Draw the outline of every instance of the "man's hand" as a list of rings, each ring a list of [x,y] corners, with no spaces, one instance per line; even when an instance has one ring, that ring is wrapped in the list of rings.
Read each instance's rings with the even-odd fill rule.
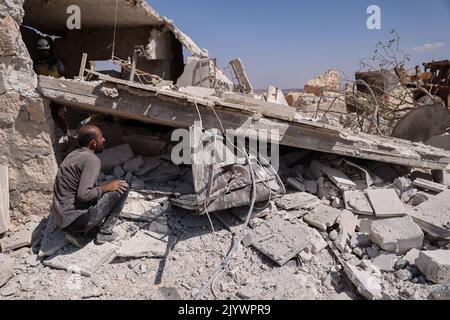
[[[127,182],[120,180],[116,180],[118,181],[112,181],[101,186],[102,191],[104,194],[110,192],[118,192],[121,194],[125,193],[126,189],[127,191],[128,186]]]

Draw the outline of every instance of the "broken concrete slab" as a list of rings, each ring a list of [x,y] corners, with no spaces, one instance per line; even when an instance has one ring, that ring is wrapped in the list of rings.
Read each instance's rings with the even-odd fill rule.
[[[297,221],[291,223],[284,220],[278,216],[277,216],[265,221],[250,233],[251,241],[251,245],[268,257],[281,266],[290,260],[306,248],[310,248],[313,243],[318,240],[316,230],[315,230]],[[320,248],[310,249],[316,251],[321,250]]]
[[[0,241],[0,246],[2,250],[2,252],[7,252],[25,247],[30,246],[32,241],[32,238],[33,230],[23,229],[22,230],[8,237],[4,238]]]
[[[414,266],[416,265],[416,261],[419,257],[420,253],[420,250],[416,249],[411,249],[403,258],[404,260],[408,262],[409,265]]]
[[[10,219],[9,208],[10,210],[9,191],[9,184],[8,167],[0,164],[0,235],[4,233],[9,230]]]
[[[340,215],[341,215],[342,211],[326,205],[321,204],[315,208],[312,213],[310,213],[304,216],[304,221],[310,225],[323,231],[327,231],[328,228],[336,224],[336,221]]]
[[[343,264],[343,268],[346,274],[351,281],[356,287],[359,293],[365,298],[369,300],[382,300],[382,293],[381,282],[379,278],[374,274],[364,270],[359,269],[358,267],[354,266],[349,263],[344,261]]]
[[[450,215],[448,214],[450,211],[450,190],[447,190],[437,195],[432,197],[418,206],[408,211],[408,214],[413,217],[415,222],[428,234],[432,237],[438,239],[450,239]]]
[[[446,283],[450,281],[450,250],[437,250],[433,251],[420,251],[419,257],[416,261],[416,264],[420,271],[426,276],[427,280],[431,281],[438,284],[442,284]]]
[[[418,178],[413,181],[413,185],[422,189],[431,191],[436,193],[440,193],[444,191],[449,189],[448,186],[430,181],[424,179]]]
[[[0,254],[0,288],[6,284],[14,275],[14,261],[6,255],[4,254]]]
[[[322,168],[322,172],[334,183],[340,188],[345,188],[347,187],[356,188],[357,186],[350,178],[341,171],[330,167],[325,166]]]
[[[421,249],[423,244],[424,234],[418,225],[409,217],[403,217],[401,218],[394,218],[390,219],[373,221],[371,225],[370,239],[381,248],[385,251],[401,255],[414,248]]]
[[[127,173],[129,172],[133,173],[133,174],[139,171],[145,163],[143,158],[142,156],[138,156],[128,161],[123,164],[123,171],[124,169]]]
[[[40,258],[45,258],[53,255],[59,250],[66,246],[69,243],[65,237],[65,232],[58,227],[56,223],[56,217],[54,213],[51,213],[47,220],[46,228],[43,236],[41,242],[41,244],[38,256]]]
[[[377,257],[373,259],[372,263],[381,271],[387,272],[391,272],[394,271],[394,267],[397,260],[397,258],[395,254],[381,254],[377,256]]]
[[[367,189],[367,195],[372,206],[376,216],[382,218],[403,216],[407,214],[407,210],[394,189],[381,189],[377,190],[371,189]]]
[[[166,240],[159,234],[148,232],[140,232],[132,238],[121,245],[121,246],[116,252],[115,256],[122,258],[141,258],[145,257],[150,258],[161,258],[165,257],[168,244]]]
[[[54,255],[43,262],[43,264],[49,267],[79,274],[90,278],[102,265],[110,259],[116,250],[116,246],[110,243],[107,243],[99,246],[91,242],[88,245],[81,249],[75,248],[74,246],[70,245],[60,250]]]
[[[130,160],[135,156],[129,144],[124,144],[119,146],[118,146],[104,150],[103,152],[98,155],[101,161],[101,169],[103,172],[107,172],[111,170],[115,167],[121,165]]]
[[[358,190],[356,191],[344,191],[343,196],[344,201],[346,209],[351,211],[356,214],[360,215],[364,215],[373,216],[374,213],[371,205],[364,192]]]
[[[336,220],[336,222],[339,226],[340,231],[338,231],[348,237],[349,240],[355,233],[356,228],[358,224],[358,220],[355,215],[351,212],[347,210],[343,210],[339,217]]]
[[[321,202],[316,196],[309,194],[305,192],[296,192],[298,193],[293,193],[285,195],[280,198],[276,199],[275,202],[277,206],[284,210],[301,209],[306,209],[316,205]]]
[[[450,283],[447,283],[449,284],[440,285],[433,289],[433,291],[430,296],[432,298],[435,300],[441,300],[446,301],[450,300]]]

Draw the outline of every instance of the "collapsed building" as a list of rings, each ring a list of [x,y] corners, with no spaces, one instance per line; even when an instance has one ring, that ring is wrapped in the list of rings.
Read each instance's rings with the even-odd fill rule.
[[[309,117],[307,113],[289,107],[277,88],[270,88],[264,98],[256,95],[239,58],[231,62],[232,77],[227,76],[205,49],[199,47],[171,21],[159,15],[142,0],[100,0],[95,2],[84,0],[25,0],[0,4],[0,162],[1,196],[0,233],[8,231],[10,220],[32,215],[47,217],[50,212],[53,183],[61,156],[51,105],[66,106],[70,131],[76,131],[81,121],[88,118],[102,129],[110,148],[101,155],[102,173],[99,182],[120,178],[126,179],[137,193],[149,196],[156,206],[142,209],[130,203],[123,217],[147,219],[146,215],[164,212],[170,206],[201,214],[246,208],[260,202],[275,200],[280,212],[288,213],[307,240],[301,239],[294,249],[284,254],[273,253],[271,245],[263,244],[267,236],[263,231],[280,230],[271,236],[273,240],[285,241],[283,230],[289,227],[277,217],[269,217],[275,210],[257,212],[258,218],[268,214],[268,221],[256,225],[250,244],[282,266],[295,256],[320,252],[327,244],[320,249],[304,252],[314,239],[320,247],[325,241],[313,227],[319,229],[327,240],[336,238],[330,228],[339,224],[341,228],[337,244],[330,245],[348,277],[356,284],[364,274],[354,264],[342,261],[341,254],[351,255],[346,244],[355,237],[356,221],[355,214],[363,212],[386,218],[402,217],[407,214],[398,200],[405,192],[404,203],[412,203],[418,191],[411,194],[412,184],[400,187],[401,193],[368,195],[375,211],[367,199],[365,189],[393,181],[400,175],[377,179],[383,174],[376,165],[397,170],[415,168],[438,177],[450,163],[450,152],[421,143],[351,130]],[[33,60],[36,56],[35,44],[42,34],[54,36],[54,53],[66,66],[65,78],[38,76],[33,72]],[[189,131],[189,163],[174,165],[170,156],[177,142],[171,141],[172,131],[179,128]],[[271,143],[274,153],[282,150],[282,159],[278,169],[256,151],[246,150],[249,131],[258,136],[260,144]],[[418,214],[410,214],[421,227],[441,240],[450,238],[446,229],[432,225],[436,220]],[[66,8],[75,3],[82,11],[82,29],[68,30]],[[372,241],[388,252],[404,254],[411,249],[421,249],[420,228],[412,237],[415,243],[401,250],[388,248],[383,241],[372,237]],[[419,180],[417,188],[431,189],[436,193],[446,192],[440,179],[435,183]],[[380,203],[380,198],[392,199],[398,210],[390,213]],[[67,244],[63,244],[46,252],[41,247],[41,257],[51,257]],[[352,171],[360,182],[365,183],[364,193],[347,175]],[[56,256],[47,266],[68,269]],[[361,293],[365,297],[381,299],[383,295],[369,290]],[[223,151],[238,156],[231,163],[219,155]],[[343,230],[347,213],[351,211],[349,220],[354,230]],[[276,132],[269,137],[260,138],[269,128]],[[394,224],[393,230],[403,223],[415,223],[405,219]],[[308,158],[309,172],[299,163]],[[107,61],[112,70],[98,68]],[[285,196],[287,187],[296,191]],[[233,134],[226,136],[224,131],[232,129]],[[309,215],[298,210],[314,210]],[[320,95],[314,88],[311,82],[311,92]],[[19,247],[6,245],[11,251]],[[227,146],[226,140],[232,140],[231,147]],[[368,173],[367,167],[378,174]],[[209,132],[219,128],[214,135]],[[113,250],[108,248],[109,258]]]

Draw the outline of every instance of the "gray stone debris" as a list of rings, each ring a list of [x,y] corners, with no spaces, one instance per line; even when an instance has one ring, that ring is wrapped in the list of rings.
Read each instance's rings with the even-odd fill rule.
[[[404,177],[400,177],[394,180],[394,185],[396,189],[400,191],[400,196],[409,189],[411,188],[412,184],[411,180],[408,178]]]
[[[446,283],[450,281],[450,250],[437,250],[433,251],[420,251],[419,257],[416,261],[416,264],[420,271],[426,276],[427,280],[440,284]]]
[[[139,171],[143,166],[145,162],[144,161],[142,156],[138,156],[126,162],[123,166],[123,171],[124,169],[127,173],[129,172],[133,173],[133,174]]]
[[[440,285],[433,289],[433,291],[431,294],[431,298],[433,298],[435,300],[450,300],[450,283],[445,284],[441,285]]]
[[[378,190],[368,189],[367,194],[370,202],[374,210],[376,216],[382,218],[403,216],[407,214],[407,210],[394,189],[380,189]]]
[[[305,186],[306,192],[307,192],[311,194],[317,194],[318,190],[318,185],[316,181],[309,180],[304,183],[304,188]]]
[[[432,197],[418,206],[412,209],[408,212],[426,233],[433,237],[441,239],[450,238],[450,215],[448,214],[450,211],[450,190],[447,190],[437,195]]]
[[[277,212],[277,209],[274,202],[272,200],[267,206],[261,209],[259,209],[255,208],[252,213],[251,218],[251,219],[256,218],[264,218],[271,215],[273,213]],[[242,222],[246,221],[249,210],[249,206],[243,206],[245,207],[241,207],[233,208],[232,212],[234,216]],[[261,204],[263,205],[255,205],[259,208],[265,204]]]
[[[102,168],[101,166],[103,172],[107,172],[111,170],[118,165],[122,165],[126,162],[132,159],[134,156],[133,152],[129,144],[126,144],[118,146],[105,150],[97,156],[101,159]]]
[[[144,164],[136,173],[137,176],[142,176],[155,169],[162,165],[164,161],[159,158],[149,157],[145,157],[144,160]]]
[[[116,250],[116,246],[110,243],[107,243],[100,246],[96,245],[92,242],[88,244],[88,245],[81,249],[76,248],[70,245],[59,251],[54,255],[43,262],[47,266],[52,268],[64,270],[82,275],[90,278],[102,265],[110,259]]]
[[[305,192],[296,192],[298,193],[293,193],[285,195],[282,197],[275,200],[277,206],[284,210],[290,210],[295,209],[308,208],[313,207],[321,202],[316,196],[309,194]]]
[[[144,190],[145,188],[145,182],[137,178],[133,178],[133,179],[131,183],[131,189],[136,190]]]
[[[14,275],[14,265],[13,260],[6,255],[4,254],[0,254],[0,288],[6,284]]]
[[[378,267],[380,271],[389,272],[390,272],[394,271],[394,267],[397,260],[397,258],[395,254],[382,254],[373,259],[373,264],[377,267]]]
[[[436,193],[440,193],[444,191],[449,189],[448,186],[437,183],[423,179],[419,178],[418,178],[413,181],[413,185],[422,189],[431,191]]]
[[[372,207],[369,202],[369,201],[363,191],[344,191],[343,196],[344,201],[346,209],[351,211],[356,214],[361,215],[367,215],[372,216],[374,213]]]
[[[342,171],[328,167],[327,168],[326,166],[322,168],[322,172],[334,183],[339,187],[351,187],[355,188],[357,186],[356,185],[349,177],[345,175]]]
[[[424,202],[428,200],[433,196],[425,192],[420,191],[416,193],[412,199],[411,205],[414,206],[418,206]]]
[[[320,204],[310,213],[304,216],[304,221],[310,225],[323,231],[327,231],[328,228],[336,224],[337,218],[341,215],[342,211],[325,205]]]
[[[402,258],[405,259],[408,263],[409,265],[414,266],[416,265],[416,260],[419,258],[420,250],[416,249],[412,249]]]
[[[324,167],[324,164],[315,160],[313,160],[310,165],[309,170],[311,173],[314,179],[317,180],[323,176],[322,168]]]
[[[45,231],[43,236],[41,242],[40,250],[38,256],[41,258],[43,258],[51,256],[64,247],[69,243],[65,238],[65,234],[56,224],[56,218],[54,213],[51,213],[48,218]]]
[[[125,175],[125,172],[121,166],[116,166],[113,171],[116,178],[120,179],[121,178]]]
[[[291,178],[293,177],[289,178],[288,177],[287,183],[290,187],[296,190],[301,192],[305,192],[306,190],[305,186],[299,181],[295,178]]]
[[[424,238],[424,234],[417,224],[409,217],[405,217],[401,218],[396,218],[384,220],[379,220],[372,222],[371,226],[370,239],[381,248],[386,251],[397,254],[404,254],[413,248],[420,249],[422,248]]]
[[[317,231],[297,221],[291,223],[284,220],[280,216],[276,216],[271,219],[267,220],[251,232],[250,234],[252,246],[281,266],[290,260],[306,248],[311,248],[311,251],[318,252],[324,248],[317,242],[320,236]]]
[[[18,232],[14,234],[9,237],[6,237],[0,241],[0,246],[2,250],[2,252],[6,252],[24,247],[30,246],[31,245],[33,230],[23,229]]]
[[[359,293],[365,298],[369,300],[382,300],[382,293],[381,282],[379,278],[375,273],[371,273],[354,266],[347,262],[343,262],[343,267],[346,274],[354,285],[355,285]]]
[[[127,258],[141,258],[145,257],[150,258],[161,258],[165,256],[168,244],[166,240],[164,240],[162,236],[158,234],[149,232],[140,232],[132,238],[121,245],[121,246],[116,252],[116,257]]]

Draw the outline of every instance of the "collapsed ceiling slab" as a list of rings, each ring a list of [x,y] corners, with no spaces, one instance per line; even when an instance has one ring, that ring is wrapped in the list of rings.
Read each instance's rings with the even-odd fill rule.
[[[90,112],[104,113],[145,122],[183,128],[188,128],[200,119],[197,114],[201,114],[204,129],[221,128],[234,129],[238,135],[246,130],[257,130],[278,129],[279,144],[287,146],[357,158],[412,167],[442,170],[450,164],[450,152],[443,150],[404,140],[364,134],[302,119],[291,109],[241,95],[226,95],[222,98],[214,97],[202,98],[178,91],[146,85],[142,85],[112,78],[108,81],[88,82],[40,77],[38,89],[43,96],[55,102]],[[111,97],[102,93],[111,89],[116,90],[118,94]]]
[[[81,13],[81,27],[84,29],[113,29],[116,23],[117,28],[150,27],[161,28],[167,27],[175,36],[194,56],[203,57],[208,57],[207,50],[199,48],[192,39],[185,34],[170,20],[161,16],[143,0],[98,0],[94,1],[90,0],[26,0],[24,5],[25,15],[23,24],[34,28],[48,34],[64,34],[67,30],[67,19],[71,16],[67,12],[67,8],[73,5],[79,6]],[[117,21],[116,18],[116,3],[117,5]]]

